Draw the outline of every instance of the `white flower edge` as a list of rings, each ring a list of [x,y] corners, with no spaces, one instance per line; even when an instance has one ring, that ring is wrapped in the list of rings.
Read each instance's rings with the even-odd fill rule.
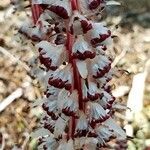
[[[117,124],[115,120],[114,121],[111,117],[105,121],[104,124],[114,131],[115,134],[116,132],[117,139],[126,139],[126,134],[124,130]]]
[[[86,79],[88,75],[88,71],[86,62],[84,61],[77,60],[76,63],[78,70],[80,74],[83,79]]]

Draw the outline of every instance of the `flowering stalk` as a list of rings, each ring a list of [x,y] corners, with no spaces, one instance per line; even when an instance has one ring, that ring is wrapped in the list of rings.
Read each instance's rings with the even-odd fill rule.
[[[23,26],[19,31],[36,42],[36,47],[39,52],[39,59],[43,68],[46,72],[45,82],[46,86],[45,96],[41,102],[44,112],[41,121],[41,128],[33,133],[39,137],[39,149],[43,149],[54,150],[52,149],[64,150],[87,149],[92,150],[105,147],[110,140],[116,138],[126,139],[126,135],[122,129],[115,122],[112,117],[112,113],[115,107],[115,99],[112,94],[109,82],[112,78],[114,70],[111,66],[112,61],[111,56],[107,55],[107,46],[111,41],[111,31],[102,23],[97,22],[96,14],[104,9],[106,5],[105,0],[32,0],[32,10],[34,26],[28,25]]]

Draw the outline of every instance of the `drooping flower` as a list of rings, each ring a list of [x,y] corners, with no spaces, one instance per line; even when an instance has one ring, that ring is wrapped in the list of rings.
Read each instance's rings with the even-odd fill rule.
[[[82,15],[78,12],[80,11],[74,11],[72,17],[71,16],[70,26],[70,30],[71,34],[78,35],[86,34],[86,33],[92,29],[92,23]]]
[[[72,54],[73,58],[81,60],[84,60],[88,58],[93,59],[95,57],[96,53],[93,49],[88,43],[88,42],[85,41],[83,36],[78,36],[73,45],[72,52]]]
[[[50,44],[50,43],[46,41],[42,41],[35,46],[38,48],[39,52],[39,57],[41,64],[43,64],[47,69],[48,70],[53,70],[53,71],[57,69],[59,65],[60,66],[63,62],[66,62],[65,47],[62,45],[57,46],[54,44]]]
[[[109,141],[114,138],[115,138],[115,136],[113,132],[114,131],[108,128],[110,127],[104,126],[103,125],[99,127],[96,129],[97,136],[98,135],[99,142],[98,143],[98,147],[104,147],[108,141]]]
[[[114,96],[106,91],[102,91],[101,94],[102,95],[100,101],[99,99],[99,104],[105,109],[110,109],[112,105],[115,100],[115,97],[112,97]]]
[[[75,137],[79,137],[86,136],[89,131],[89,127],[88,122],[84,113],[82,112],[81,111],[80,118],[78,120],[76,127],[75,133]]]
[[[90,124],[93,126],[95,126],[96,123],[101,123],[108,119],[109,118],[109,114],[107,114],[107,113],[100,104],[99,104],[95,102],[90,102],[89,105],[90,108],[89,117]]]
[[[111,62],[112,62],[110,58],[107,56],[101,55],[96,56],[94,59],[91,60],[91,66],[92,74],[94,78],[101,78],[107,73],[108,73],[111,68]]]
[[[71,89],[73,78],[72,72],[72,68],[71,65],[67,64],[69,65],[65,66],[62,70],[61,68],[56,70],[57,71],[51,72],[46,73],[48,74],[48,81],[49,85],[53,86],[57,88],[65,88],[67,90]]]
[[[71,5],[69,1],[70,0],[56,0],[55,2],[51,3],[52,4],[48,6],[48,9],[60,17],[64,19],[68,19],[71,15]]]
[[[78,110],[78,95],[77,91],[74,90],[72,93],[72,94],[65,98],[65,100],[63,102],[62,112],[67,116],[75,116]]]
[[[57,140],[50,136],[46,137],[44,137],[39,139],[39,149],[41,149],[46,150],[44,149],[50,150],[55,149],[58,147],[58,143]]]
[[[92,24],[93,28],[88,32],[88,39],[91,44],[95,47],[97,47],[97,46],[102,44],[105,40],[108,40],[111,35],[111,31],[101,23],[94,23]]]

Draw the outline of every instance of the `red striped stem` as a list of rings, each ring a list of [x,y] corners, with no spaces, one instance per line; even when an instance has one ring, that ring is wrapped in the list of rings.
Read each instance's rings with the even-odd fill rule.
[[[78,91],[79,97],[79,109],[82,110],[84,109],[83,102],[82,90],[81,83],[81,78],[76,65],[76,60],[73,60],[71,54],[72,56],[72,49],[74,37],[69,33],[69,32],[68,30],[67,37],[67,48],[69,55],[69,61],[72,65],[73,69],[73,73],[74,83],[73,89],[76,89]],[[75,129],[76,125],[76,121],[75,117],[72,117],[72,119],[70,123],[69,133],[70,132],[71,132],[71,136],[69,137],[73,138],[74,136]],[[77,0],[72,0],[71,2],[72,6],[72,10],[78,10],[78,5]]]
[[[33,22],[35,25],[42,12],[42,7],[41,9],[40,5],[34,4],[32,4],[32,0],[30,0],[31,5],[32,15]]]

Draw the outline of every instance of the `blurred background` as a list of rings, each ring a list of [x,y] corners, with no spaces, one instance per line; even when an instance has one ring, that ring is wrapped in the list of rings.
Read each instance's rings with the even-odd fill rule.
[[[117,99],[130,108],[123,112],[116,112],[116,116],[126,131],[128,136],[128,141],[118,141],[119,144],[127,145],[127,148],[119,147],[121,148],[115,147],[121,150],[127,149],[130,150],[150,150],[150,0],[116,0],[122,4],[119,6],[109,6],[107,9],[107,17],[105,14],[106,22],[112,30],[114,43],[112,49],[112,54],[115,58],[113,64],[117,68],[118,72],[112,81],[113,94],[117,97]],[[36,126],[41,112],[41,108],[31,108],[33,102],[42,97],[42,87],[36,79],[32,77],[28,61],[31,59],[35,52],[33,45],[33,43],[18,33],[18,29],[26,20],[30,14],[30,10],[28,1],[22,0],[16,0],[17,4],[16,6],[11,5],[9,0],[0,0],[0,148],[7,150],[15,149],[26,150],[31,150],[36,149],[35,141],[29,138],[30,134]]]

